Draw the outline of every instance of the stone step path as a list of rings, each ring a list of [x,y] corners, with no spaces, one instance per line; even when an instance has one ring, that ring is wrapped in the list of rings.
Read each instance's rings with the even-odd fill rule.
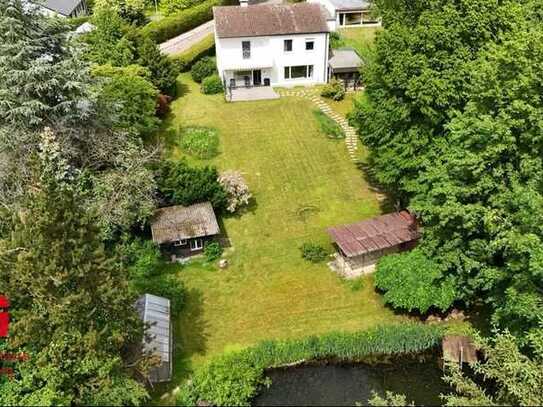
[[[336,112],[317,94],[314,91],[307,89],[292,90],[288,89],[282,89],[277,92],[282,96],[287,96],[304,98],[309,100],[315,104],[321,111],[337,123],[341,127],[345,134],[345,140],[349,156],[353,162],[358,162],[357,154],[356,153],[358,149],[358,139],[356,131],[353,127],[349,125],[347,119],[340,114]]]

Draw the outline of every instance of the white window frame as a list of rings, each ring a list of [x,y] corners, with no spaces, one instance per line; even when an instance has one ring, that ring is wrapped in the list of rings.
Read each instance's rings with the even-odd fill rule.
[[[310,52],[316,51],[315,50],[315,40],[311,38],[305,40],[305,51]],[[308,43],[312,43],[313,44],[313,48],[311,49],[307,49],[307,45]]]
[[[202,250],[203,248],[203,239],[199,238],[195,239],[190,240],[190,249],[191,251],[195,251]]]
[[[174,246],[185,246],[187,243],[187,239],[181,239],[179,240],[175,242],[174,241]]]
[[[283,71],[284,79],[290,81],[296,81],[306,79],[311,79],[313,78],[314,70],[314,66],[312,65],[297,65],[293,66],[284,66]],[[297,67],[299,66],[305,66],[306,68],[306,75],[303,77],[296,78],[292,78],[292,69],[293,67]],[[287,73],[286,69],[287,71],[288,69],[288,75]]]

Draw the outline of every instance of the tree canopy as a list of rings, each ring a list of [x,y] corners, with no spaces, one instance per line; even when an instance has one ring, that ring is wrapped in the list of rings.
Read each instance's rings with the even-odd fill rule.
[[[370,149],[373,174],[378,182],[418,215],[424,227],[422,244],[424,252],[443,269],[443,281],[453,278],[458,298],[469,302],[481,296],[495,309],[493,320],[517,333],[535,326],[543,310],[542,229],[538,220],[543,209],[542,182],[543,170],[541,128],[543,114],[541,70],[543,63],[543,31],[540,11],[535,2],[518,0],[404,1],[377,1],[386,29],[377,36],[374,58],[364,72],[367,83],[366,93],[356,104],[354,115],[364,142]]]
[[[46,18],[31,8],[24,9],[19,0],[2,0],[0,8],[0,201],[5,208],[15,207],[31,181],[30,163],[39,150],[40,134],[47,127],[54,133],[62,155],[73,168],[92,181],[80,184],[86,193],[83,197],[88,207],[109,209],[107,202],[131,202],[130,206],[115,206],[117,217],[110,216],[111,210],[99,218],[112,222],[104,225],[106,235],[132,226],[134,221],[141,223],[154,205],[154,184],[150,185],[151,173],[147,167],[152,156],[144,147],[137,131],[149,131],[157,125],[152,116],[156,91],[147,83],[141,83],[141,87],[129,89],[131,94],[140,96],[140,106],[130,106],[118,88],[127,85],[119,81],[107,84],[90,74],[90,64],[84,60],[79,50],[79,46],[68,33],[68,27],[59,19]],[[137,191],[146,191],[135,200],[127,188],[117,189],[120,173],[124,183]],[[127,108],[138,109],[137,115]],[[99,188],[100,195],[91,191]],[[127,127],[135,131],[125,131]]]
[[[25,351],[30,355],[31,361],[17,365],[14,379],[0,381],[0,403],[6,405],[83,404],[98,404],[117,405],[138,404],[148,396],[146,390],[135,380],[123,357],[131,345],[141,340],[143,328],[134,308],[134,299],[127,287],[126,270],[119,268],[106,252],[93,213],[83,207],[69,164],[59,155],[59,147],[51,133],[45,132],[42,137],[41,149],[33,174],[33,182],[18,212],[14,213],[13,227],[9,236],[0,241],[0,291],[9,297],[12,305],[9,350],[13,352]]]

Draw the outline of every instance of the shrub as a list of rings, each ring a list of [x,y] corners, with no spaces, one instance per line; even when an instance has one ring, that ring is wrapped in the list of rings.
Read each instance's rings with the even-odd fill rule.
[[[443,278],[443,267],[424,255],[418,248],[413,251],[384,257],[378,263],[375,278],[375,283],[377,287],[385,292],[384,296],[385,302],[396,308],[401,308],[410,311],[416,310],[425,313],[431,307],[435,307],[443,311],[447,310],[452,304],[456,298],[457,293],[452,278]]]
[[[338,101],[342,100],[345,96],[345,91],[344,86],[341,81],[336,79],[332,79],[328,84],[324,86],[321,92],[321,96],[327,98],[333,99],[334,101]]]
[[[109,108],[113,109],[116,117],[116,126],[135,134],[145,136],[154,132],[158,127],[159,121],[156,115],[158,91],[148,79],[148,70],[134,65],[122,68],[114,67],[110,65],[95,66],[92,72],[95,77],[105,78],[100,95],[100,101]]]
[[[320,129],[324,134],[330,138],[335,139],[340,139],[345,138],[345,134],[341,126],[336,122],[328,116],[319,110],[315,110],[314,115],[318,122]]]
[[[179,161],[163,161],[157,169],[156,174],[158,190],[163,202],[167,205],[182,205],[186,206],[200,202],[210,201],[214,208],[219,211],[225,209],[227,202],[227,195],[221,184],[218,181],[218,172],[216,168],[208,166],[204,167],[190,167],[184,159]]]
[[[218,153],[219,140],[218,131],[215,129],[203,127],[190,127],[183,129],[181,134],[180,147],[187,153],[201,159],[208,159],[217,155]]]
[[[155,42],[148,38],[142,41],[142,43],[138,50],[139,57],[137,62],[141,65],[146,67],[151,73],[150,79],[157,88],[163,93],[170,95],[175,95],[176,90],[177,78],[180,72],[177,64],[161,52],[159,48]]]
[[[170,15],[180,11],[185,10],[195,5],[199,1],[195,0],[161,0],[160,5],[161,10],[163,11],[166,16]]]
[[[166,298],[170,300],[172,313],[174,316],[179,314],[185,303],[186,289],[182,281],[172,274],[166,274],[156,277],[140,281],[139,286],[139,290],[141,294],[146,293]]]
[[[215,45],[214,36],[215,35],[211,34],[196,44],[183,53],[177,54],[170,56],[170,58],[177,66],[180,71],[183,72],[189,71],[194,64],[199,60],[204,57],[214,55],[215,51]]]
[[[318,263],[324,261],[328,256],[328,252],[321,246],[317,244],[313,243],[304,243],[300,248],[302,255],[304,259],[313,263]]]
[[[215,74],[216,72],[216,63],[214,59],[209,57],[204,57],[198,61],[192,66],[191,71],[191,75],[193,80],[198,83],[201,83],[203,79]]]
[[[205,78],[202,82],[202,93],[207,94],[215,94],[222,93],[224,89],[222,81],[218,75],[216,74],[215,74]]]
[[[250,405],[251,400],[257,395],[260,385],[264,383],[264,369],[282,366],[302,360],[324,360],[332,358],[339,361],[354,362],[363,360],[372,356],[414,354],[432,349],[439,344],[444,335],[444,328],[436,325],[404,324],[400,325],[391,325],[354,333],[332,333],[321,336],[313,336],[295,340],[284,340],[266,341],[238,352],[223,354],[197,370],[192,379],[180,392],[177,399],[178,405],[195,405],[201,400],[217,406],[234,405]]]
[[[345,41],[337,31],[333,31],[329,33],[330,39],[330,45],[332,49],[335,49],[343,47],[345,45]]]
[[[160,118],[164,118],[170,111],[170,104],[173,98],[172,97],[168,95],[160,94],[157,99],[156,115]]]
[[[162,256],[158,247],[152,240],[132,239],[125,236],[122,241],[117,247],[118,253],[123,264],[127,265],[130,279],[143,279],[158,275],[164,263]]]
[[[219,243],[215,242],[214,242],[207,244],[204,249],[204,254],[207,260],[207,261],[211,262],[216,260],[222,256],[223,250]]]
[[[163,257],[157,245],[153,242],[149,240],[133,239],[125,238],[123,242],[117,246],[117,250],[123,263],[128,269],[130,287],[138,296],[147,293],[167,298],[171,300],[172,311],[174,315],[180,312],[184,304],[185,294],[185,288],[182,282],[175,275],[163,274],[167,268]]]
[[[141,31],[143,35],[152,37],[158,44],[190,30],[212,19],[213,18],[212,7],[222,4],[220,0],[208,0],[193,7],[178,12],[168,16],[160,20],[154,21],[143,27]]]
[[[219,182],[223,187],[227,194],[227,210],[232,213],[242,206],[248,205],[252,196],[246,183],[242,175],[239,171],[224,171],[219,178]]]
[[[349,287],[352,290],[350,291],[356,292],[361,290],[364,286],[364,281],[362,277],[357,278],[352,280],[347,280]]]

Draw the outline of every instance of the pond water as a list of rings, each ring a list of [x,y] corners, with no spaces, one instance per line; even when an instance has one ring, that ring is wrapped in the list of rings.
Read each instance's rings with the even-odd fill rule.
[[[440,394],[450,392],[448,386],[441,380],[442,372],[438,365],[437,360],[427,362],[405,361],[398,361],[393,364],[368,365],[364,364],[342,365],[310,365],[298,367],[275,369],[268,371],[267,375],[272,381],[272,385],[261,393],[252,403],[256,406],[336,406],[361,404],[366,406],[373,390],[384,396],[385,390],[406,395],[408,401],[415,401],[415,405],[441,405]]]

